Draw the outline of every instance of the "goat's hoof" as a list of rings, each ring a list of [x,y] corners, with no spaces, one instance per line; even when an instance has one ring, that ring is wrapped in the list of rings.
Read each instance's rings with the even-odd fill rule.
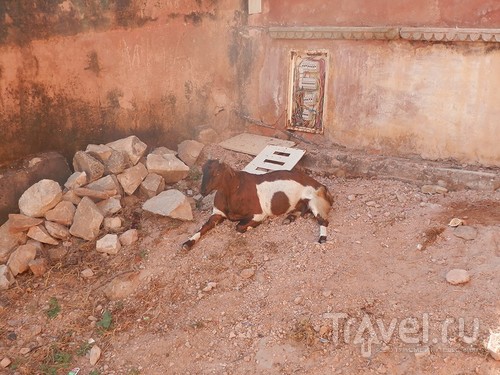
[[[193,247],[194,243],[194,241],[193,240],[189,240],[185,242],[182,245],[182,250],[187,251],[188,251]]]
[[[296,217],[292,215],[289,216],[288,216],[283,220],[283,224],[286,225],[287,225],[295,221],[296,219]]]
[[[327,240],[326,236],[320,236],[319,240],[317,241],[321,244],[326,243],[327,241]]]
[[[245,233],[247,231],[247,227],[239,226],[237,226],[236,229],[237,232],[241,233]]]

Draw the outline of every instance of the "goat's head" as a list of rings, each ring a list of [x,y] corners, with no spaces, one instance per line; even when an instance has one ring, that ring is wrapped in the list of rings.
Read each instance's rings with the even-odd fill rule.
[[[204,197],[213,191],[221,188],[228,178],[234,175],[234,171],[227,165],[216,160],[209,160],[203,165],[202,170],[203,174],[201,187],[200,192]]]

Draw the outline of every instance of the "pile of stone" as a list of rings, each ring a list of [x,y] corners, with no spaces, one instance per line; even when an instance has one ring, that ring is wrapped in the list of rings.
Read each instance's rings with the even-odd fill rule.
[[[143,206],[144,210],[182,220],[193,220],[191,206],[186,196],[179,190],[164,188],[187,177],[201,152],[204,145],[192,139],[179,144],[177,153],[164,147],[156,148],[146,155],[147,145],[134,135],[103,145],[88,145],[85,151],[77,151],[73,159],[74,172],[62,187],[55,181],[46,179],[38,182],[27,189],[19,200],[19,214],[10,214],[8,220],[0,228],[0,289],[7,289],[14,281],[15,276],[29,270],[38,277],[46,272],[48,262],[42,255],[43,246],[50,246],[47,252],[51,259],[64,256],[73,236],[88,241],[96,240],[96,251],[109,254],[117,254],[122,246],[128,246],[138,239],[137,229],[124,230],[122,218],[116,215],[122,210],[122,198],[127,195],[138,194],[148,199]]]

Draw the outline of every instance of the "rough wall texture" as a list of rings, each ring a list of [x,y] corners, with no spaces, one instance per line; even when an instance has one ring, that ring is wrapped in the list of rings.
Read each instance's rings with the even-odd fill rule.
[[[237,86],[244,86],[251,62],[246,55],[248,46],[238,31],[247,20],[243,2],[227,0],[194,0],[190,1],[168,0],[143,1],[133,0],[95,0],[91,1],[61,0],[29,1],[7,0],[0,3],[0,162],[19,158],[27,154],[47,150],[60,150],[68,156],[89,143],[102,143],[133,132],[151,145],[160,144],[174,147],[179,140],[192,137],[198,127],[206,125],[223,128],[238,121],[232,117],[233,107],[242,103],[245,90]]]
[[[500,154],[498,143],[500,110],[497,101],[500,93],[500,43],[380,41],[309,40],[270,39],[266,26],[299,26],[306,25],[339,26],[390,26],[479,27],[500,28],[500,3],[492,0],[461,1],[443,0],[423,0],[410,2],[376,1],[365,0],[325,2],[320,0],[283,2],[275,0],[263,1],[263,13],[249,16],[249,32],[259,58],[254,62],[249,92],[260,94],[249,98],[248,107],[251,117],[284,127],[288,93],[289,50],[326,50],[330,53],[325,124],[325,136],[306,136],[319,143],[326,139],[345,146],[377,153],[399,155],[416,155],[431,159],[455,159],[462,163],[476,163],[491,166],[500,166]]]
[[[209,125],[219,130],[243,126],[245,116],[284,128],[287,102],[289,59],[290,50],[325,49],[330,55],[325,124],[325,135],[310,137],[321,143],[326,139],[349,147],[399,155],[418,155],[428,158],[455,158],[461,162],[500,165],[497,143],[499,112],[497,102],[500,92],[500,51],[497,43],[436,43],[397,41],[280,40],[270,38],[266,27],[279,25],[368,26],[500,27],[500,3],[495,0],[420,0],[409,2],[386,0],[288,0],[263,0],[263,13],[246,15],[246,0],[5,0],[0,2],[0,163],[40,151],[57,150],[69,157],[88,143],[103,143],[134,132],[151,146],[158,144],[174,147],[179,140],[193,137],[200,126]]]

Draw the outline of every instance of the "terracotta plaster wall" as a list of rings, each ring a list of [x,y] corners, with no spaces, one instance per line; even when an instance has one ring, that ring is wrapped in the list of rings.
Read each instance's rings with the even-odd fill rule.
[[[61,151],[68,157],[89,143],[102,143],[134,133],[152,146],[159,145],[175,147],[178,141],[194,137],[200,127],[211,126],[218,130],[235,124],[234,107],[242,103],[242,89],[250,66],[245,56],[245,42],[237,31],[247,21],[242,2],[227,0],[194,0],[190,1],[158,0],[154,1],[129,1],[130,7],[116,13],[114,8],[100,9],[99,19],[91,24],[85,8],[71,11],[75,27],[60,28],[49,22],[44,27],[32,28],[28,36],[20,32],[24,20],[9,15],[13,10],[3,10],[9,23],[0,35],[0,162],[16,159],[31,153],[49,150]],[[66,1],[50,2],[59,4],[55,17],[59,17],[56,23],[69,16],[61,10],[61,6],[70,7],[81,2]]]
[[[341,23],[352,26],[398,24],[405,26],[432,24],[442,27],[452,24],[458,24],[470,27],[498,26],[500,3],[491,1],[469,1],[470,9],[467,13],[460,2],[428,0],[406,2],[411,9],[385,13],[386,23],[381,12],[365,13],[377,2],[384,9],[389,7],[389,1],[338,1],[334,2],[308,1],[291,1],[286,8],[278,1],[264,1],[263,13],[249,18],[251,38],[259,52],[249,90],[260,94],[249,99],[248,106],[251,117],[282,128],[285,124],[288,93],[289,50],[327,50],[329,54],[329,70],[324,135],[310,136],[304,133],[299,134],[319,143],[329,140],[353,149],[362,149],[373,153],[406,156],[414,155],[430,159],[454,159],[462,163],[473,163],[488,166],[500,166],[500,108],[497,103],[500,95],[500,43],[449,43],[394,41],[307,40],[271,39],[264,25],[282,25],[289,26],[297,24],[338,26],[337,19],[346,11],[351,15]],[[298,14],[302,9],[309,17],[299,19]],[[317,4],[316,12],[304,10]],[[359,11],[345,10],[354,4]]]
[[[275,25],[303,26],[307,25],[318,26],[421,26],[464,27],[500,27],[500,2],[493,0],[423,0],[405,1],[383,0],[337,0],[333,1],[315,0],[291,0],[287,1],[271,0],[263,0],[264,11],[260,16],[260,21]]]

